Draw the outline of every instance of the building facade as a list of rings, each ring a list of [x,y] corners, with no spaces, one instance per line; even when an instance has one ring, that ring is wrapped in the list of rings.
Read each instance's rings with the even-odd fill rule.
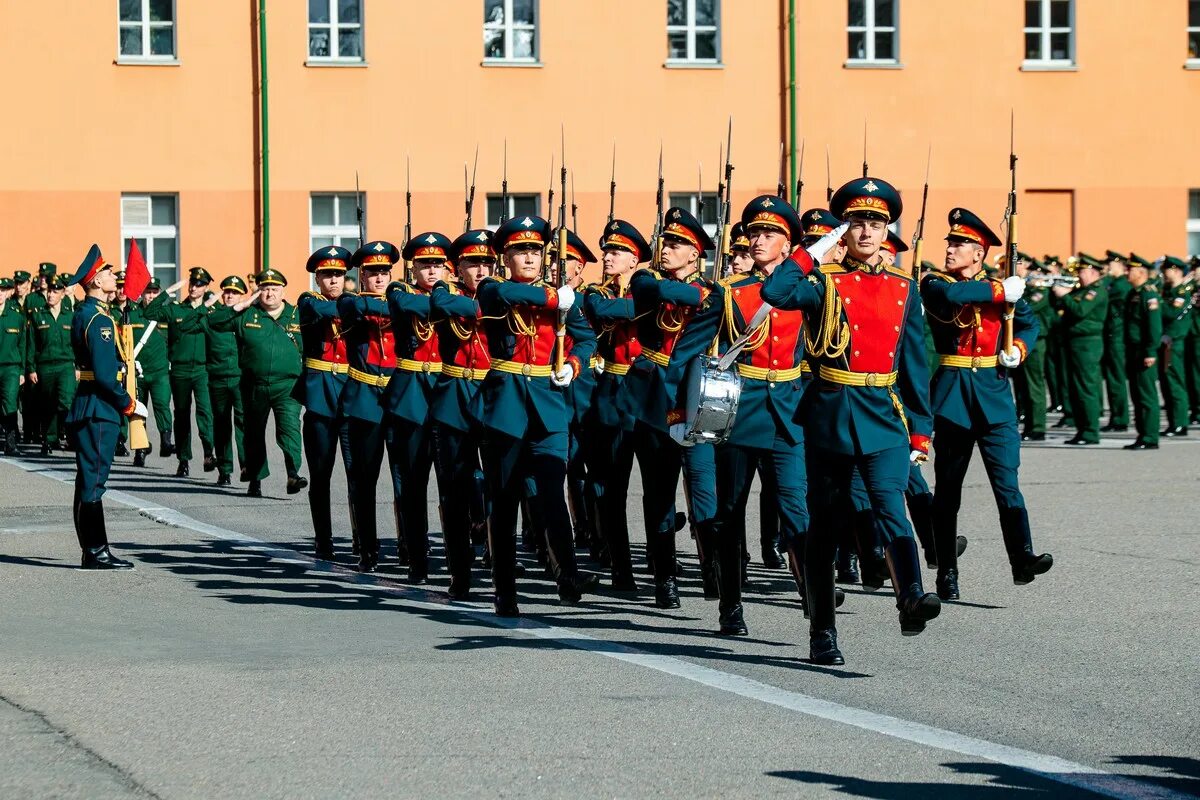
[[[413,232],[434,229],[453,235],[465,224],[464,177],[479,150],[473,224],[496,223],[505,150],[511,212],[558,214],[546,204],[552,176],[556,197],[564,141],[570,195],[584,239],[596,240],[606,215],[614,149],[618,215],[651,229],[660,145],[668,201],[695,206],[700,192],[710,222],[728,119],[733,118],[733,205],[776,188],[784,142],[786,183],[804,180],[803,207],[823,204],[827,179],[835,185],[861,172],[864,153],[872,174],[894,181],[909,202],[899,230],[910,237],[931,151],[928,239],[939,241],[948,209],[967,205],[998,227],[1009,188],[1009,119],[1015,119],[1021,248],[1039,254],[1132,249],[1147,257],[1200,252],[1200,153],[1191,145],[1200,101],[1200,3],[1174,0],[1139,5],[1115,0],[838,0],[459,0],[435,5],[408,0],[252,0],[199,3],[188,0],[46,0],[38,5],[2,0],[0,66],[7,76],[4,95],[17,114],[0,149],[0,274],[48,260],[72,267],[95,240],[113,261],[136,238],[158,276],[167,280],[196,264],[218,275],[250,273],[266,262],[306,285],[302,265],[312,249],[328,242],[356,245],[360,197],[368,238],[404,239],[406,181],[411,186]]]

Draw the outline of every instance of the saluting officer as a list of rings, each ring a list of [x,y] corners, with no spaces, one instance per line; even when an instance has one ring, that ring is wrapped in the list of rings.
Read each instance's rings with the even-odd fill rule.
[[[1167,423],[1162,435],[1168,437],[1187,436],[1189,416],[1186,377],[1186,338],[1190,329],[1193,287],[1190,282],[1185,281],[1188,271],[1188,263],[1174,256],[1165,256],[1161,269],[1164,282],[1162,297],[1162,358],[1158,361],[1159,377]]]
[[[73,359],[71,332],[73,314],[65,299],[69,275],[49,276],[44,305],[34,306],[28,315],[28,338],[26,358],[27,380],[38,388],[35,400],[39,408],[38,417],[42,425],[42,455],[48,455],[52,449],[65,450],[68,445],[65,419],[76,390],[77,377]]]
[[[433,419],[443,531],[450,581],[448,592],[451,599],[464,600],[470,596],[473,529],[486,527],[487,510],[484,483],[479,454],[483,431],[482,426],[469,410],[491,365],[485,329],[480,323],[476,297],[479,284],[495,269],[496,257],[491,245],[492,233],[484,228],[466,231],[452,242],[447,254],[456,271],[458,282],[437,281],[430,292],[432,315],[438,328],[437,340],[441,349],[442,373],[429,398],[430,414]]]
[[[145,406],[127,393],[124,378],[125,362],[131,360],[131,354],[120,354],[120,339],[106,299],[116,291],[116,278],[109,264],[104,261],[98,247],[94,243],[69,284],[80,284],[87,293],[72,321],[71,344],[80,381],[66,420],[75,451],[77,469],[73,507],[75,527],[82,554],[82,569],[131,569],[134,565],[111,554],[108,544],[102,498],[114,455],[121,417],[146,416]]]
[[[26,318],[14,297],[14,282],[8,278],[0,278],[0,445],[5,455],[18,455],[18,424],[17,416],[20,390],[25,381],[24,371],[27,345]]]
[[[1100,280],[1099,264],[1089,257],[1085,259],[1081,257],[1077,264],[1078,287],[1074,289],[1056,286],[1051,289],[1059,301],[1067,358],[1070,405],[1068,411],[1074,420],[1077,434],[1065,444],[1072,445],[1095,445],[1099,443],[1099,423],[1102,379],[1101,364],[1103,357],[1103,330],[1107,314],[1108,297]]]
[[[1134,421],[1137,434],[1136,440],[1123,448],[1134,451],[1159,449],[1159,437],[1160,407],[1157,386],[1157,355],[1162,335],[1162,304],[1159,292],[1149,280],[1151,264],[1132,253],[1129,257],[1128,279],[1132,290],[1127,294],[1124,318],[1124,348],[1129,391],[1134,410]]]
[[[385,292],[392,323],[396,361],[396,369],[384,394],[383,402],[399,462],[401,524],[409,557],[408,579],[411,584],[427,583],[429,548],[427,498],[429,478],[434,458],[433,421],[429,413],[429,400],[442,369],[438,330],[434,323],[430,301],[430,289],[443,278],[451,241],[439,232],[425,232],[413,236],[405,245],[401,256],[412,265],[413,282],[393,281]]]
[[[802,406],[810,468],[816,485],[810,496],[813,534],[808,540],[805,569],[810,619],[810,657],[821,665],[845,663],[836,640],[834,569],[838,509],[845,508],[853,472],[857,468],[864,482],[886,550],[887,564],[896,596],[902,634],[915,636],[941,611],[938,597],[923,591],[916,541],[905,513],[904,494],[910,463],[927,458],[932,425],[928,396],[929,377],[923,350],[923,324],[916,284],[909,272],[884,265],[879,254],[889,223],[899,218],[903,206],[897,190],[884,180],[868,177],[846,183],[832,198],[830,212],[850,226],[843,237],[848,251],[840,264],[821,265],[805,277],[800,264],[811,260],[801,253],[776,268],[761,289],[762,299],[777,309],[802,309],[814,325],[809,342],[818,370]]]
[[[1016,275],[1000,280],[987,279],[983,269],[989,248],[1003,243],[977,215],[962,207],[950,211],[944,271],[929,274],[921,281],[921,297],[932,326],[939,354],[939,368],[934,376],[930,394],[933,405],[936,491],[933,502],[934,526],[938,570],[936,587],[941,600],[959,600],[957,526],[962,487],[973,450],[977,444],[999,509],[1000,526],[1015,584],[1024,585],[1052,567],[1051,555],[1034,555],[1027,510],[1018,483],[1020,443],[1015,405],[1006,372],[1019,366],[1038,338],[1039,327],[1030,307],[1021,300],[1026,288],[1024,279]],[[1013,349],[1004,350],[1005,314],[1013,313]]]
[[[346,475],[348,497],[355,495],[348,419],[343,412],[342,397],[347,384],[349,367],[347,345],[338,309],[339,298],[344,294],[345,273],[353,255],[347,248],[329,245],[316,250],[306,262],[306,270],[315,276],[317,290],[303,293],[297,303],[303,347],[303,375],[296,388],[297,398],[304,407],[302,435],[305,455],[311,477],[308,497],[314,532],[316,558],[331,561],[334,557],[329,484],[339,447]],[[353,507],[351,501],[351,522],[353,535]]]
[[[563,491],[568,451],[568,414],[563,392],[590,361],[596,341],[579,308],[574,308],[575,294],[568,286],[555,287],[540,280],[543,250],[550,234],[550,225],[538,216],[521,216],[506,221],[495,233],[492,246],[501,254],[507,279],[487,278],[480,282],[476,295],[492,360],[489,372],[470,409],[485,429],[482,455],[492,503],[489,531],[496,613],[500,616],[519,616],[515,580],[515,519],[526,476],[532,476],[537,494],[530,500],[540,506],[550,562],[561,602],[574,605],[596,582],[595,576],[581,577],[577,570],[570,520]],[[560,317],[572,342],[561,369],[554,364]]]
[[[241,390],[245,421],[245,470],[249,479],[247,496],[262,497],[261,481],[269,475],[265,437],[268,415],[274,416],[276,442],[283,453],[287,477],[286,488],[287,494],[296,494],[309,484],[299,473],[301,462],[300,407],[293,394],[302,370],[299,316],[296,307],[283,300],[283,289],[288,283],[283,273],[267,268],[256,276],[257,290],[232,306],[224,305],[212,308],[208,322],[214,332],[231,331],[236,334],[241,356]],[[215,295],[205,303],[211,308],[217,301]]]
[[[1105,273],[1102,282],[1110,298],[1104,330],[1104,353],[1102,365],[1109,410],[1109,420],[1100,432],[1125,432],[1129,427],[1129,406],[1124,349],[1124,316],[1131,287],[1127,274],[1126,256],[1111,250],[1106,250]]]
[[[160,440],[159,456],[166,458],[175,454],[173,435],[173,416],[171,404],[170,365],[168,354],[168,322],[164,320],[147,320],[144,308],[162,293],[161,282],[156,278],[151,278],[140,299],[131,309],[131,323],[134,327],[134,356],[139,366],[138,390],[139,398],[152,409]],[[135,452],[134,466],[144,466],[146,457],[152,448]]]
[[[216,486],[227,487],[232,485],[233,456],[235,444],[239,466],[245,470],[246,460],[244,445],[244,409],[240,385],[242,374],[239,357],[239,345],[237,335],[232,331],[216,331],[206,324],[207,356],[206,365],[208,376],[210,402],[214,420],[213,425],[215,468],[218,473]],[[247,296],[247,285],[238,275],[229,275],[220,282],[220,302],[226,306],[235,306]],[[205,470],[212,471],[206,459]]]

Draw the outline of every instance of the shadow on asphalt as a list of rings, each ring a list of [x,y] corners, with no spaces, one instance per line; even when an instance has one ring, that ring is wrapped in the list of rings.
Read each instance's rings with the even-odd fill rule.
[[[78,563],[74,562],[65,562],[59,559],[49,558],[36,558],[22,557],[5,554],[0,554],[0,564],[9,564],[17,566],[25,566],[66,569],[78,569]]]

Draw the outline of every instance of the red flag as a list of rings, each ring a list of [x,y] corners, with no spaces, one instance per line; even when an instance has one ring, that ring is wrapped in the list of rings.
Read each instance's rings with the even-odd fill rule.
[[[138,246],[136,239],[131,239],[130,248],[126,262],[124,294],[131,302],[136,301],[140,298],[151,278],[146,264]]]

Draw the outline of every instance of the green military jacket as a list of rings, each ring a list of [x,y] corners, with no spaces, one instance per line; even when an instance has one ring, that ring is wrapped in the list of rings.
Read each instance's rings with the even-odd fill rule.
[[[1098,281],[1086,287],[1081,285],[1059,300],[1065,337],[1069,340],[1103,336],[1108,309],[1108,296],[1102,284]]]
[[[302,372],[301,341],[298,309],[285,301],[277,318],[273,318],[258,305],[254,304],[240,312],[235,312],[230,306],[213,306],[206,325],[214,332],[231,332],[236,335],[239,351],[241,370],[244,378],[264,383],[298,380]]]
[[[1038,338],[1039,345],[1044,341],[1058,320],[1058,315],[1051,301],[1051,293],[1047,288],[1029,287],[1024,297],[1038,322],[1041,333]]]
[[[1126,297],[1125,321],[1124,332],[1127,357],[1141,359],[1156,357],[1157,350],[1162,334],[1162,306],[1160,294],[1151,284],[1146,283],[1139,287],[1132,288]]]
[[[26,364],[27,332],[25,314],[14,299],[10,298],[0,311],[0,369],[16,368],[24,372]]]
[[[1119,342],[1123,339],[1124,318],[1126,307],[1126,299],[1133,288],[1125,276],[1113,277],[1106,276],[1102,280],[1108,293],[1109,300],[1108,311],[1104,328],[1104,335],[1106,339],[1113,339]]]
[[[73,313],[60,306],[59,314],[56,318],[48,307],[36,309],[29,313],[27,317],[26,373],[36,372],[45,367],[74,364],[74,353],[71,341],[71,333]]]
[[[235,378],[241,376],[238,336],[234,330],[216,330],[211,323],[213,313],[218,306],[204,307],[205,314],[190,316],[180,324],[180,333],[190,333],[201,329],[206,339],[207,358],[206,365],[210,378]],[[223,318],[224,314],[218,316]]]
[[[146,320],[167,323],[167,351],[171,370],[179,372],[199,371],[207,364],[207,341],[203,328],[195,322],[208,312],[202,302],[194,306],[189,302],[175,302],[164,292],[145,307],[144,313]]]
[[[146,338],[137,360],[142,366],[143,374],[164,374],[169,370],[168,341],[169,322],[159,320]],[[136,313],[142,327],[134,327],[134,343],[135,349],[150,326],[151,321],[146,318],[144,305],[135,304],[131,310],[131,321]]]
[[[1193,285],[1186,281],[1176,287],[1165,288],[1163,292],[1163,304],[1162,321],[1163,334],[1173,340],[1186,338],[1191,326],[1191,318]]]

